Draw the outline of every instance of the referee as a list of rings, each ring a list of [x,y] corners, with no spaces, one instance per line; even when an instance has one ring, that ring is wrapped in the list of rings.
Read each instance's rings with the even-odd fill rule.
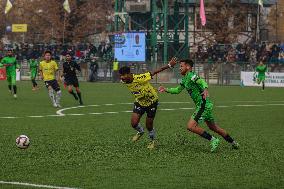
[[[68,92],[74,96],[75,100],[79,100],[80,105],[83,105],[81,94],[81,92],[79,88],[79,84],[78,79],[76,75],[76,71],[77,69],[80,73],[81,72],[81,68],[80,67],[76,62],[72,60],[72,57],[70,53],[67,53],[66,56],[66,60],[63,64],[63,72],[64,82],[65,84],[68,88]],[[75,94],[72,88],[72,86],[74,86],[77,94]]]

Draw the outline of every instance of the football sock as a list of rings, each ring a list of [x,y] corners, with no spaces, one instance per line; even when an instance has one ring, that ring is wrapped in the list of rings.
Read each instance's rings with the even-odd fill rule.
[[[263,84],[262,82],[262,88],[264,91],[265,86],[264,82]]]
[[[17,94],[17,89],[16,85],[13,85],[13,88],[14,94]]]
[[[154,128],[150,131],[149,132],[149,137],[152,141],[153,140],[157,137],[156,136]]]
[[[53,90],[49,90],[48,93],[51,100],[54,105],[55,102]]]
[[[144,132],[144,128],[142,127],[140,123],[139,123],[134,127],[133,128],[140,133],[143,133]]]
[[[215,139],[212,135],[205,131],[200,135],[200,136],[210,141],[214,139]]]
[[[78,96],[80,101],[82,101],[81,94],[81,92],[77,92],[77,96]]]
[[[230,135],[225,135],[227,136],[223,137],[228,143],[233,143],[234,141],[233,137],[232,139]]]
[[[61,90],[60,90],[56,92],[56,104],[60,104],[61,94]]]
[[[36,81],[34,80],[36,79],[32,79],[33,87],[36,87],[37,85]]]
[[[10,85],[8,85],[9,90],[11,91],[12,90],[12,86]]]
[[[76,100],[78,99],[78,98],[72,89],[71,91],[68,92],[73,95]]]

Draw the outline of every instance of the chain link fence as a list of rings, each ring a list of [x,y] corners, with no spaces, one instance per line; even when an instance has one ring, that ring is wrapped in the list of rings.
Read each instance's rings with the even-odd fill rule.
[[[196,72],[210,84],[221,85],[240,85],[240,71],[254,71],[256,66],[255,64],[251,64],[247,62],[224,62],[218,61],[216,62],[196,62],[194,67],[194,71]],[[78,73],[78,77],[80,81],[99,82],[119,82],[119,77],[117,72],[113,72],[112,67],[112,62],[101,59],[92,60],[88,59],[82,59],[77,62],[81,67],[82,72]],[[182,77],[179,72],[179,68],[177,65],[173,70],[169,69],[162,72],[153,78],[152,83],[178,83]],[[164,65],[163,63],[159,62],[155,64],[150,62],[144,63],[125,63],[121,62],[123,63],[119,63],[119,67],[126,66],[130,67],[132,73],[144,73],[148,71],[152,71]],[[30,80],[30,72],[28,62],[25,60],[21,62],[21,80]],[[284,72],[284,63],[275,63],[271,64],[268,64],[269,71],[274,72]],[[58,62],[61,74],[62,72],[62,66],[63,62]]]

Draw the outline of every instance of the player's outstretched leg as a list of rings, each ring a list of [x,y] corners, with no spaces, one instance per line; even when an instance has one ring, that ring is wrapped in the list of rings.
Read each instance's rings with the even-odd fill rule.
[[[57,92],[56,90],[56,96],[55,101],[57,105],[57,107],[61,108],[60,102],[62,93],[61,92],[60,88]]]
[[[55,101],[54,92],[52,88],[50,87],[48,87],[48,94],[52,103],[54,107],[57,107],[57,105]]]
[[[13,85],[13,88],[14,98],[17,98],[17,86],[15,85]]]
[[[136,135],[133,136],[132,141],[135,142],[139,140],[142,136],[144,134],[144,130],[140,123],[139,124],[141,116],[142,115],[136,114],[138,113],[133,113],[131,119],[131,124],[133,128],[137,131]]]
[[[214,122],[206,121],[207,126],[213,131],[217,133],[223,137],[226,141],[232,145],[233,149],[239,149],[239,145],[225,130],[220,127]]]
[[[7,75],[8,88],[11,95],[12,93],[13,95],[12,87],[11,76]]]
[[[12,90],[12,85],[10,84],[9,83],[8,88],[10,93],[12,94],[13,93]]]
[[[218,138],[216,138],[207,132],[202,128],[198,126],[198,124],[195,120],[191,118],[188,123],[187,128],[190,131],[201,136],[202,137],[210,141],[211,145],[211,152],[217,151],[216,150],[219,145],[220,141]]]
[[[33,92],[34,91],[38,89],[37,86],[37,84],[34,77],[32,80],[33,89],[32,87]]]
[[[155,140],[156,136],[154,127],[153,126],[154,118],[150,117],[147,116],[146,121],[146,127],[149,133],[149,136],[150,142],[147,147],[149,149],[154,149],[155,147]]]
[[[83,104],[80,88],[79,90],[79,87],[76,87],[77,96],[79,97],[79,101],[80,105],[84,105]]]
[[[72,95],[74,95],[72,96],[76,99],[74,100],[78,100],[78,97],[77,96],[74,92],[71,85],[68,85],[68,92]]]
[[[11,79],[11,83],[13,88],[13,93],[14,95],[13,94],[14,98],[17,98],[17,93],[16,80],[16,75],[13,75]]]
[[[265,86],[265,84],[263,80],[262,82],[262,90],[264,90]]]

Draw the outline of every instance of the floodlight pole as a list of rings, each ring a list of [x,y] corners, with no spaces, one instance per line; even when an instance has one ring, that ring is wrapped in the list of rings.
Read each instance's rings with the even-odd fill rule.
[[[63,44],[65,44],[65,32],[66,18],[66,12],[64,12],[64,19],[63,32]]]
[[[163,39],[164,43],[163,52],[163,60],[164,64],[167,63],[168,59],[168,0],[164,0],[163,3],[163,18],[164,32]]]
[[[152,64],[156,66],[154,67],[157,68],[157,3],[156,5],[157,1],[158,0],[152,0],[152,21],[153,19],[152,25],[151,42],[150,41],[152,53]],[[156,77],[156,84],[157,82],[157,75]]]
[[[115,22],[114,31],[117,32],[118,30],[119,17],[117,13],[119,12],[118,9],[118,2],[119,4],[118,0],[115,0],[115,14],[116,12],[115,17]]]
[[[185,48],[184,52],[182,56],[184,57],[182,58],[187,58],[185,59],[189,58],[189,49],[190,51],[189,46],[189,0],[186,0],[185,3],[185,19],[184,23],[185,27]]]

